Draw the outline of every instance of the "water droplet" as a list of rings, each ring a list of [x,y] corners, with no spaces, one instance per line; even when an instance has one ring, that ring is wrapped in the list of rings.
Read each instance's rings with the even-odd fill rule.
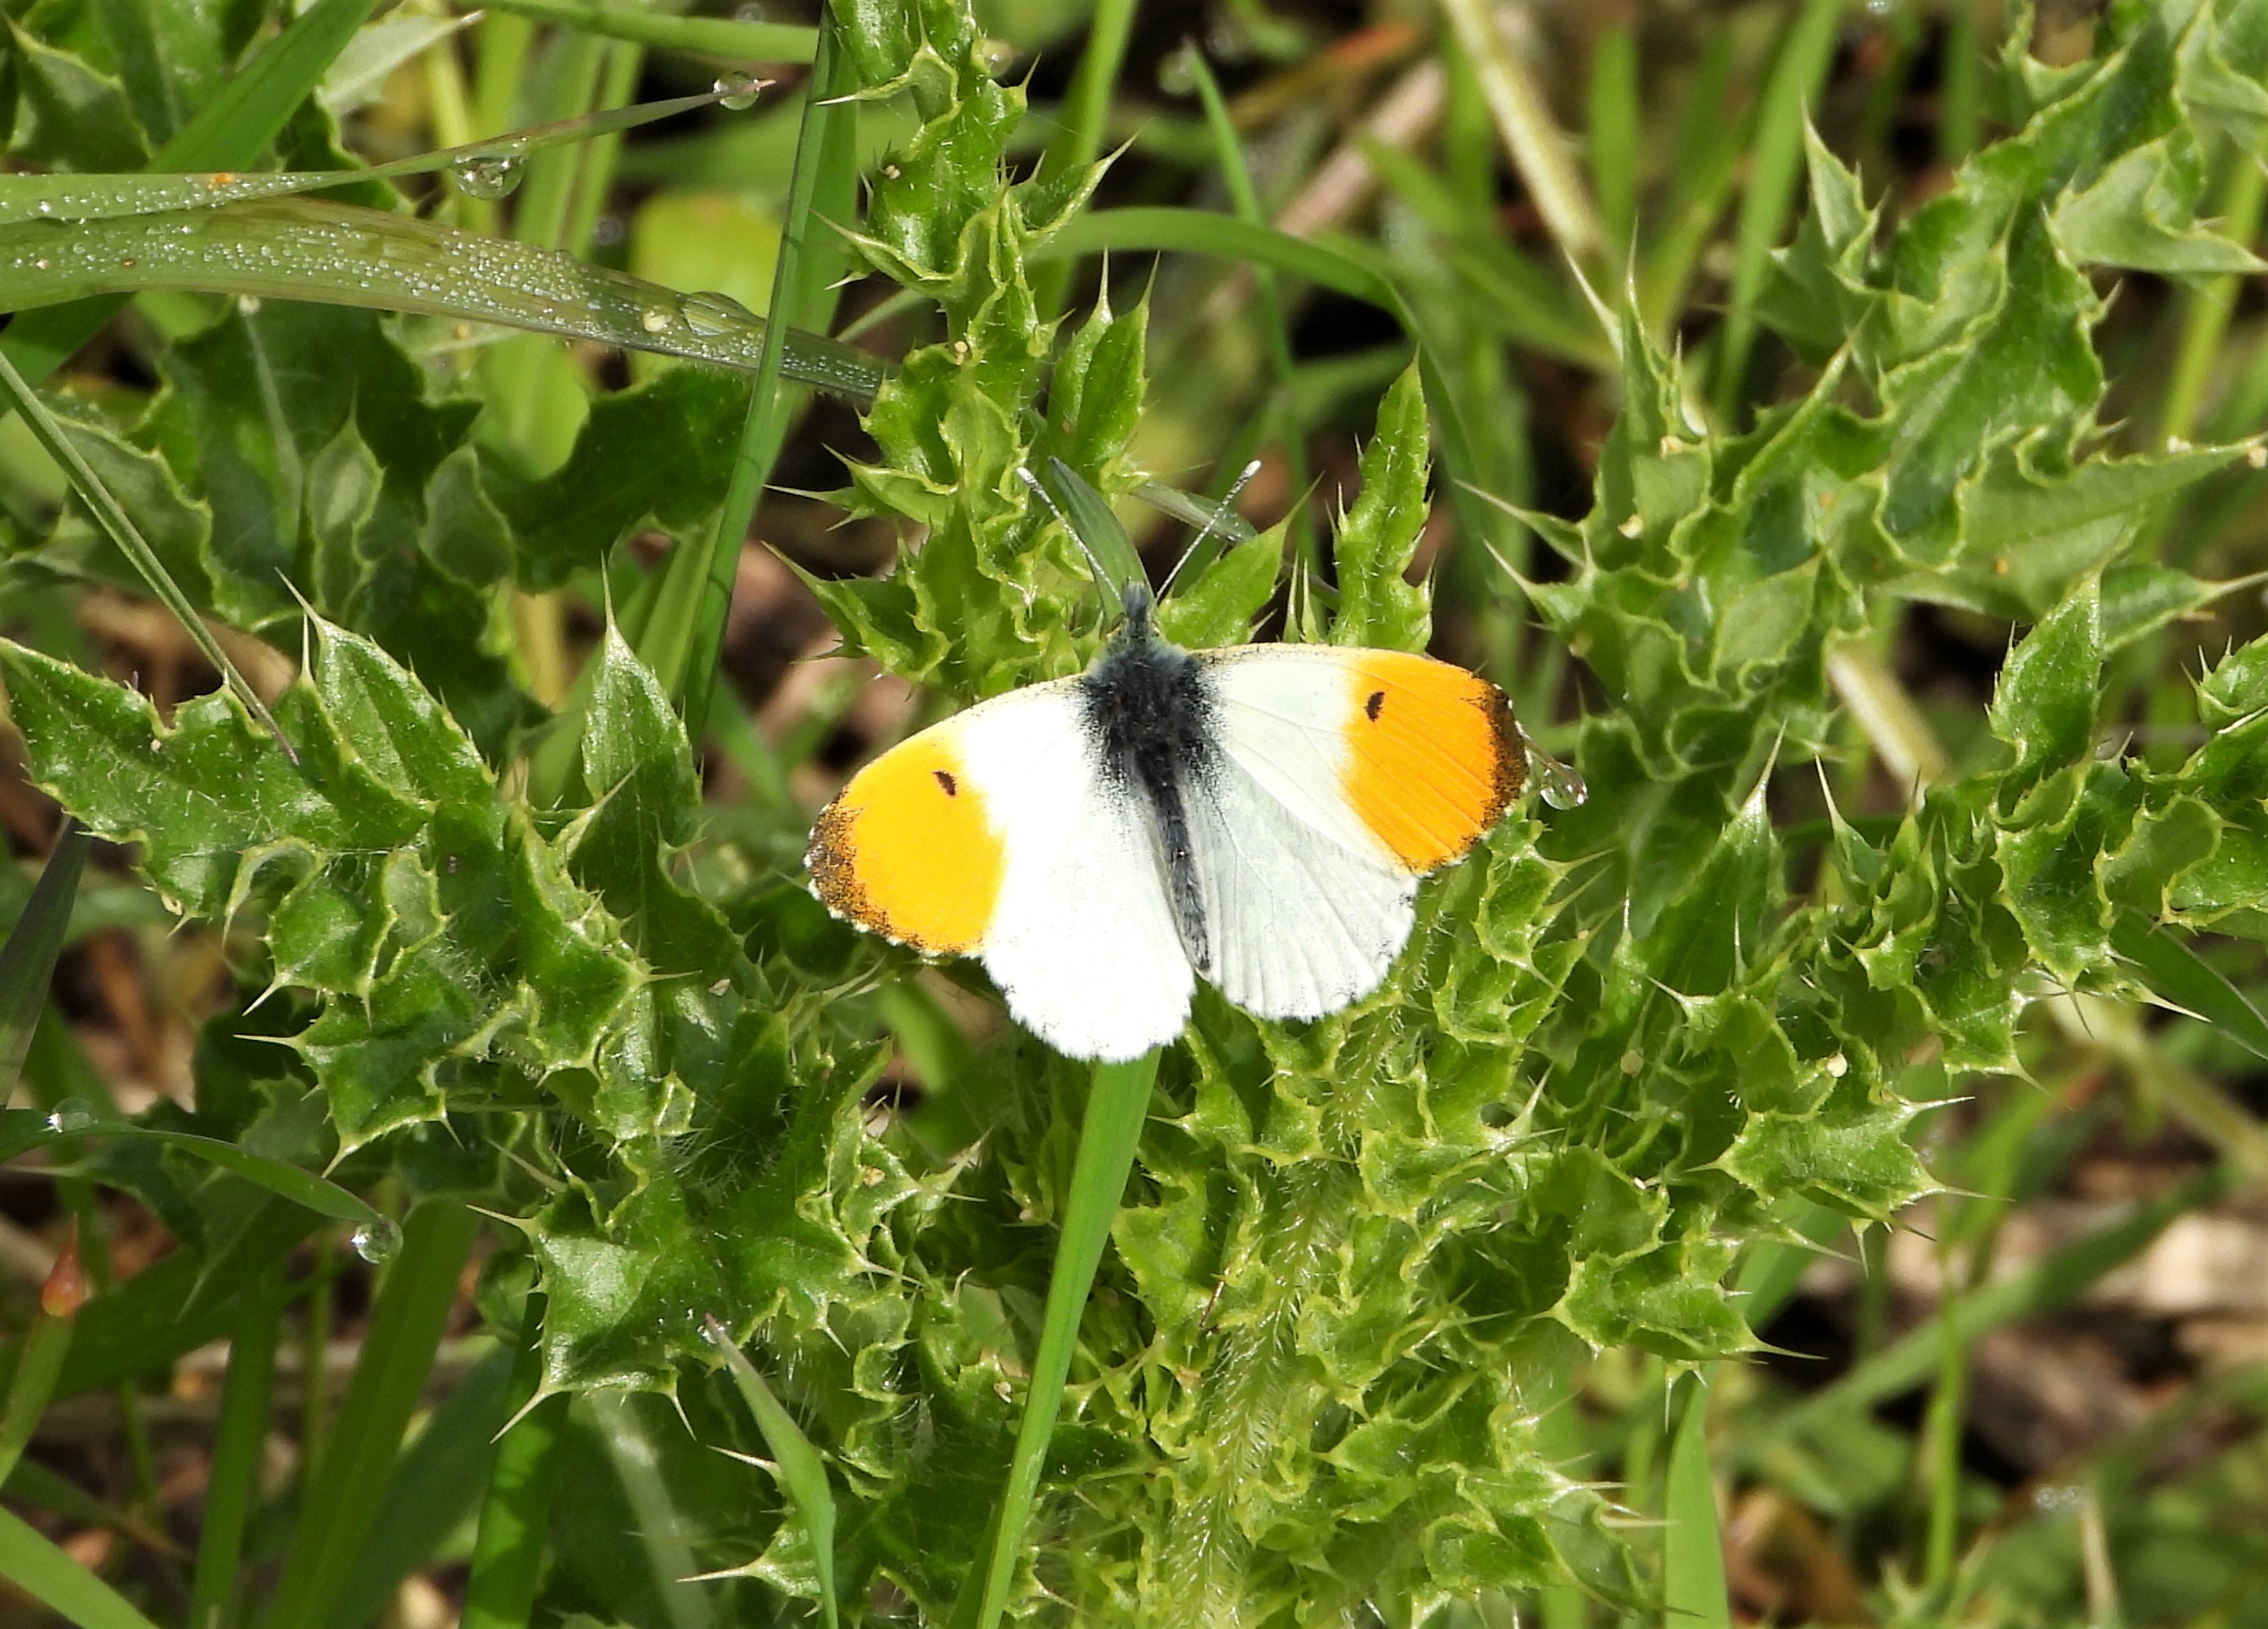
[[[723,107],[736,112],[754,107],[763,82],[744,71],[720,76],[714,83],[713,88]]]
[[[1572,766],[1557,760],[1529,743],[1526,744],[1529,764],[1536,785],[1545,803],[1555,809],[1565,810],[1580,807],[1587,801],[1588,789],[1581,775]]]
[[[728,296],[714,291],[700,291],[684,296],[681,307],[686,322],[695,334],[706,337],[714,336],[754,324],[756,321],[753,313]]]
[[[1160,62],[1157,73],[1157,84],[1160,92],[1174,96],[1189,95],[1196,88],[1197,54],[1194,42],[1185,41],[1182,45],[1167,55]]]
[[[249,294],[242,294],[237,297],[237,306],[239,314],[247,318],[254,315],[261,309],[261,297]]]
[[[377,1264],[388,1261],[400,1250],[402,1235],[398,1225],[390,1220],[379,1218],[357,1227],[350,1236],[350,1243],[356,1254],[365,1262]]]
[[[759,23],[764,21],[766,15],[765,9],[761,4],[755,4],[752,3],[743,4],[736,8],[733,14],[736,20],[747,23]]]
[[[517,155],[504,153],[475,153],[458,158],[450,168],[459,188],[468,195],[484,200],[501,199],[514,191],[521,180],[526,162]]]
[[[609,211],[600,216],[593,225],[593,240],[595,245],[602,247],[614,246],[623,241],[627,235],[627,225],[623,217],[619,213]]]
[[[36,213],[43,217],[51,216],[54,212],[54,208],[52,203],[47,200],[40,200],[36,206]]]
[[[640,326],[649,334],[660,334],[671,327],[674,321],[672,313],[659,307],[650,307],[640,312]]]
[[[91,1130],[97,1123],[98,1117],[92,1105],[84,1098],[73,1096],[61,1100],[48,1117],[48,1124],[51,1131],[62,1135],[77,1134]]]

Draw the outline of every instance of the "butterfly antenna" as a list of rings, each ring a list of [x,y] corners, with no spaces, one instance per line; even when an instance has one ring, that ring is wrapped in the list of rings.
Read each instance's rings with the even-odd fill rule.
[[[1219,529],[1226,536],[1226,522],[1238,498],[1262,468],[1262,460],[1255,459],[1247,464],[1226,495],[1214,505],[1205,524],[1190,541],[1167,574],[1159,592],[1160,598],[1170,593],[1182,571],[1201,545]]]

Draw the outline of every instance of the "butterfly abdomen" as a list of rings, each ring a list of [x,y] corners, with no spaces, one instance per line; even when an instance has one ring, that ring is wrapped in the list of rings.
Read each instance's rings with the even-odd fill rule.
[[[1177,927],[1193,965],[1202,973],[1211,968],[1210,936],[1194,860],[1187,804],[1191,787],[1208,771],[1214,728],[1211,697],[1197,662],[1185,652],[1161,641],[1138,636],[1116,646],[1079,682],[1089,727],[1106,775],[1139,797],[1150,817]]]

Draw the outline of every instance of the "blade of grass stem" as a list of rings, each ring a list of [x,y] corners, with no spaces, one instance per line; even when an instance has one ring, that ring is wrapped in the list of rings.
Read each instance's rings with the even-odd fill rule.
[[[1752,145],[1753,155],[1737,223],[1730,303],[1719,352],[1714,407],[1719,423],[1732,425],[1756,330],[1753,306],[1769,272],[1771,254],[1786,232],[1801,172],[1803,136],[1809,109],[1824,82],[1848,0],[1805,0],[1778,52],[1764,92]]]
[[[1242,261],[1300,278],[1393,312],[1398,298],[1385,280],[1369,267],[1329,246],[1214,211],[1163,206],[1137,206],[1086,212],[1066,223],[1032,252],[1035,262],[1092,254],[1151,251],[1189,254]]]
[[[35,1459],[19,1459],[5,1484],[8,1494],[23,1504],[44,1510],[79,1527],[103,1527],[168,1559],[182,1559],[188,1554],[171,1536],[129,1512],[105,1501]]]
[[[1085,46],[1058,114],[1058,123],[1042,154],[1036,171],[1038,179],[1051,179],[1094,162],[1100,156],[1112,99],[1123,64],[1136,11],[1135,0],[1098,0],[1093,9]],[[1063,309],[1072,269],[1069,264],[1049,264],[1033,276],[1033,298],[1036,316],[1044,321],[1058,315]],[[1202,60],[1192,48],[1189,60],[1202,67]]]
[[[965,1620],[977,1629],[996,1629],[1005,1611],[1076,1344],[1078,1327],[1134,1161],[1158,1071],[1159,1054],[1155,1050],[1132,1062],[1095,1066],[1050,1279],[1042,1331],[1009,1472],[985,1550],[981,1551],[954,1616],[959,1626],[972,1599],[976,1609]]]
[[[14,1090],[48,999],[55,967],[66,937],[91,838],[75,820],[66,817],[38,882],[0,948],[0,1102]]]
[[[363,24],[377,8],[381,0],[316,0],[239,72],[226,77],[216,94],[154,157],[149,167],[155,171],[209,171],[252,168]],[[81,348],[125,303],[122,295],[85,300],[13,321],[0,338],[0,353],[33,381],[42,381]],[[0,416],[11,404],[0,401]]]
[[[1937,154],[1940,163],[1949,168],[1956,166],[1976,150],[1982,135],[1986,62],[1982,31],[1981,7],[1999,0],[1953,0],[1944,37],[1942,80],[1937,129]]]
[[[303,300],[469,320],[751,370],[760,365],[764,321],[753,314],[709,308],[696,320],[677,291],[549,249],[379,211],[312,198],[253,201],[218,210],[161,213],[92,223],[63,236],[45,226],[0,227],[0,268],[12,306],[71,299],[91,293],[166,288]],[[784,335],[782,371],[791,378],[860,400],[870,399],[884,377],[884,365],[869,354],[814,335]]]
[[[312,1483],[266,1622],[278,1629],[298,1629],[328,1622],[379,1513],[402,1437],[419,1398],[478,1227],[478,1216],[460,1205],[437,1200],[420,1205],[409,1217],[401,1249],[381,1282],[357,1364]]]
[[[1683,1404],[1668,1463],[1664,1500],[1663,1596],[1665,1629],[1731,1629],[1715,1490],[1705,1428],[1707,1387],[1701,1374],[1687,1375],[1677,1389]]]
[[[280,1268],[260,1275],[247,1285],[232,1335],[229,1358],[202,1508],[188,1624],[198,1626],[224,1623],[235,1591],[244,1538],[256,1500],[267,1437],[276,1352],[288,1288]]]
[[[1949,1586],[1957,1558],[1962,1478],[1961,1438],[1965,1412],[1969,1346],[1964,1318],[1964,1286],[1957,1281],[1951,1261],[1941,1257],[1940,1318],[1944,1325],[1937,1372],[1917,1450],[1927,1480],[1927,1513],[1923,1574],[1925,1588],[1938,1596]]]
[[[779,387],[785,359],[784,342],[796,317],[823,322],[831,313],[842,254],[832,235],[823,245],[810,239],[814,218],[849,222],[856,194],[855,104],[843,100],[855,85],[855,68],[836,45],[832,18],[822,26],[783,222],[765,338],[730,483],[705,555],[688,547],[681,549],[694,593],[689,610],[666,592],[641,652],[681,709],[689,738],[697,746],[703,738],[742,549],[765,484],[785,438],[792,413]],[[675,668],[649,654],[654,631],[670,644]]]
[[[1296,366],[1282,298],[1274,270],[1263,263],[1249,267],[1275,381],[1263,415],[1270,433],[1282,446],[1286,462],[1288,489],[1297,496],[1291,530],[1296,557],[1310,567],[1316,564],[1316,548],[1307,500],[1309,481],[1304,435],[1295,416],[1292,401]],[[1242,144],[1212,71],[1200,53],[1191,50],[1188,59],[1214,145],[1214,157],[1227,188],[1236,217],[1250,225],[1264,225],[1268,223],[1246,161]]]
[[[777,1471],[777,1479],[806,1527],[813,1552],[813,1566],[820,1586],[822,1619],[828,1629],[836,1629],[840,1620],[835,1565],[836,1506],[824,1460],[720,1322],[711,1316],[703,1320],[706,1337],[725,1356],[737,1389],[756,1421]]]
[[[508,1419],[513,1354],[499,1347],[479,1359],[434,1410],[392,1468],[377,1522],[359,1552],[328,1629],[360,1629],[379,1622],[406,1579],[431,1562],[456,1529],[474,1512],[499,1450],[497,1435]]]
[[[1597,257],[1604,240],[1597,210],[1586,188],[1565,136],[1552,119],[1548,100],[1523,54],[1503,34],[1500,12],[1485,0],[1441,0],[1457,42],[1472,66],[1507,153],[1543,219],[1564,254],[1579,265],[1587,265]]]
[[[1625,15],[1608,23],[1594,37],[1587,98],[1587,149],[1609,262],[1619,267],[1631,250],[1636,219],[1640,134],[1639,78],[1635,20]]]
[[[614,40],[739,62],[770,63],[808,63],[814,60],[819,31],[807,26],[714,18],[671,16],[631,6],[601,4],[597,0],[484,0],[488,9],[549,22]]]
[[[316,171],[25,174],[0,177],[0,225],[31,222],[79,223],[168,210],[219,208],[246,200],[291,195],[453,169],[471,159],[527,159],[571,144],[579,155],[619,133],[692,110],[717,105],[733,92],[713,92],[632,106],[615,100],[590,112],[512,134],[444,147],[386,164],[349,170]],[[561,247],[555,235],[543,240],[550,247]]]
[[[36,1134],[28,1138],[19,1134],[0,1140],[0,1158],[11,1158],[30,1147],[74,1143],[83,1138],[105,1138],[155,1142],[187,1153],[328,1219],[377,1227],[387,1221],[382,1213],[351,1191],[291,1163],[221,1139],[123,1123],[97,1123],[88,1127],[60,1129],[43,1123]]]
[[[2122,910],[2112,925],[2111,947],[2139,969],[2151,989],[2167,1000],[2211,1023],[2218,1033],[2268,1059],[2268,1021],[2243,994],[2171,931],[2132,910]]]
[[[2188,439],[2196,431],[2206,387],[2223,356],[2228,323],[2242,282],[2236,276],[2225,275],[2187,280],[2180,296],[2180,329],[2174,363],[2169,374],[2158,416],[2158,431],[2162,440]],[[2268,203],[2268,173],[2256,153],[2240,147],[2229,154],[2230,169],[2216,203],[2220,232],[2237,244],[2250,246],[2259,233],[2264,202]]]
[[[79,1227],[76,1224],[48,1276],[36,1309],[23,1337],[18,1360],[8,1384],[4,1405],[0,1405],[0,1484],[4,1484],[22,1455],[51,1398],[72,1338],[77,1313],[85,1298],[86,1286],[78,1261]]]
[[[0,1578],[48,1607],[77,1629],[155,1629],[155,1625],[93,1573],[11,1512],[0,1507]]]
[[[103,533],[132,564],[155,596],[173,613],[192,642],[225,682],[242,705],[273,734],[295,765],[298,756],[261,698],[227,655],[136,526],[8,357],[0,351],[0,399],[18,410],[44,451],[60,466],[73,490]]]
[[[1744,149],[1745,117],[1734,115],[1730,106],[1734,55],[1734,31],[1721,21],[1710,28],[1687,97],[1679,132],[1676,159],[1667,191],[1668,212],[1640,259],[1638,278],[1640,313],[1649,331],[1662,335],[1683,306],[1697,265],[1731,193]]]
[[[711,1585],[693,1581],[700,1565],[685,1535],[691,1526],[689,1513],[682,1511],[661,1468],[661,1452],[630,1396],[618,1392],[585,1393],[585,1405],[595,1424],[632,1514],[637,1533],[671,1629],[710,1629],[715,1619]]]
[[[498,1442],[482,1500],[460,1629],[526,1629],[540,1585],[553,1488],[552,1464],[571,1397],[559,1392],[535,1400],[542,1373],[542,1353],[534,1337],[541,1320],[541,1300],[532,1295],[522,1318],[522,1345],[514,1365],[511,1423]]]
[[[2059,1249],[2006,1279],[1983,1286],[1969,1297],[1962,1315],[1963,1331],[1971,1341],[2003,1325],[2067,1305],[2108,1272],[2146,1249],[2177,1217],[2221,1198],[2236,1183],[2238,1172],[2226,1160],[2185,1180],[2166,1194],[2142,1205],[2121,1220]],[[1926,1383],[1937,1373],[1948,1332],[1943,1316],[1936,1314],[1809,1397],[1783,1418],[1784,1430],[1843,1412],[1870,1408]]]

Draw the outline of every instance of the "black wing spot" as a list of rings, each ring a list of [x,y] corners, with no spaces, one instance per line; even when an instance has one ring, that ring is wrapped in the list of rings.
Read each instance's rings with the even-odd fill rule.
[[[1381,689],[1373,692],[1369,696],[1365,704],[1365,711],[1368,719],[1374,722],[1380,718],[1386,698],[1386,692]]]
[[[939,785],[948,797],[957,797],[957,783],[954,777],[945,770],[933,770],[932,773]]]

